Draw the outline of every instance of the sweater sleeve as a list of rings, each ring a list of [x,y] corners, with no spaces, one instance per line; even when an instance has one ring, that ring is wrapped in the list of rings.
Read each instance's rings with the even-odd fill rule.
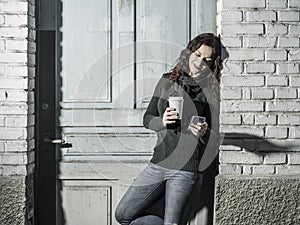
[[[154,91],[153,96],[152,96],[146,111],[143,117],[143,124],[145,128],[152,130],[157,132],[166,128],[163,123],[162,116],[159,115],[158,106],[158,101],[161,95],[162,86],[164,82],[163,81],[163,80],[167,79],[162,77],[157,84]]]
[[[208,123],[208,127],[206,132],[202,138],[201,142],[205,145],[207,145],[210,138],[213,138],[213,140],[218,139],[219,131],[219,115],[217,110],[216,109],[212,109],[211,111],[211,107],[208,104],[204,112],[204,116],[206,117],[206,122]],[[215,121],[212,121],[213,120]]]

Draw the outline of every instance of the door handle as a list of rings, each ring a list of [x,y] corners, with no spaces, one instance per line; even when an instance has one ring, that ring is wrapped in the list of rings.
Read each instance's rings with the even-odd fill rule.
[[[65,143],[67,142],[63,139],[50,139],[49,137],[45,137],[44,140],[46,142],[48,142],[52,144],[60,144],[61,146],[61,148],[68,148],[72,147],[72,144],[70,143]]]
[[[65,140],[63,139],[54,139],[49,141],[53,144],[64,144],[65,142]]]

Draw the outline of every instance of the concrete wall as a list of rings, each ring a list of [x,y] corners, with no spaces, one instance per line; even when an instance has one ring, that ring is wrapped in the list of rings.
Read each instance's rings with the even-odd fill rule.
[[[300,135],[299,129],[300,115],[300,92],[299,61],[300,57],[299,38],[300,31],[299,16],[300,0],[220,0],[218,4],[218,30],[230,55],[223,72],[221,95],[221,130],[225,135],[220,153],[220,174],[217,178],[216,183],[215,224],[299,224],[300,209],[294,205],[299,203],[300,155],[299,151]]]
[[[0,105],[0,194],[0,224],[28,224],[32,223],[33,209],[33,181],[34,159],[34,87],[35,65],[35,54],[36,50],[35,41],[35,4],[34,0],[24,1],[13,0],[15,1],[1,1],[0,4]]]

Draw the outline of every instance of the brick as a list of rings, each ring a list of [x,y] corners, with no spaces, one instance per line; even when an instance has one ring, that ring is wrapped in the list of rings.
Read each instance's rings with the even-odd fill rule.
[[[279,111],[280,112],[286,111],[287,112],[296,112],[300,111],[300,102],[298,101],[279,101],[279,100],[275,102],[266,102],[266,111],[273,112]]]
[[[300,50],[293,50],[295,51],[290,51],[288,55],[288,59],[291,60],[299,61],[300,59]]]
[[[287,166],[277,166],[276,168],[277,170],[277,174],[280,175],[299,175],[300,173],[300,165],[289,165]]]
[[[221,90],[222,94],[223,95],[221,95],[223,99],[241,99],[242,97],[242,89],[240,88],[224,88]]]
[[[14,13],[27,12],[28,8],[28,3],[26,2],[20,2],[6,1],[8,2],[3,1],[1,2],[0,3],[0,11],[1,13],[8,12]]]
[[[238,74],[242,72],[242,65],[241,63],[237,63],[229,61],[227,62],[226,62],[222,71],[223,76],[225,76],[225,74]]]
[[[28,96],[26,91],[22,90],[12,90],[8,89],[5,94],[5,101],[8,102],[27,102],[28,100]],[[1,90],[0,92],[1,94]]]
[[[270,175],[275,174],[275,166],[269,165],[259,165],[257,166],[253,166],[253,174],[257,174],[258,176],[258,174],[263,175]]]
[[[223,111],[221,112],[262,112],[264,107],[262,106],[264,106],[263,102],[254,101],[240,101],[232,100],[228,100],[225,102],[221,102],[221,108]]]
[[[281,125],[299,125],[300,123],[299,115],[289,114],[280,114],[278,117],[278,124]]]
[[[267,3],[267,7],[270,8],[276,8],[274,9],[281,8],[287,8],[287,0],[268,0]]]
[[[0,161],[2,165],[21,165],[26,164],[26,153],[4,153],[6,154],[1,154]]]
[[[263,50],[253,49],[228,49],[229,54],[230,56],[230,60],[263,60],[264,58],[264,52]]]
[[[24,138],[24,135],[25,129],[17,128],[19,129],[13,128],[4,128],[0,127],[0,139],[5,140],[20,139]]]
[[[257,0],[248,1],[246,0],[223,0],[223,8],[265,8],[265,1]]]
[[[27,61],[27,53],[9,53],[5,52],[7,53],[0,53],[0,62],[7,63],[26,63]]]
[[[28,18],[27,14],[10,15],[8,14],[9,15],[5,15],[5,25],[10,26],[18,26],[27,25],[28,23]]]
[[[5,41],[4,40],[0,40],[0,51],[3,50],[5,50]]]
[[[222,145],[220,146],[220,150],[225,151],[241,151],[241,147],[239,146],[238,145],[240,143],[236,143],[237,145]],[[236,142],[235,139],[234,142]]]
[[[6,151],[9,152],[26,152],[27,150],[27,146],[28,144],[26,140],[19,141],[13,140],[8,140],[6,143]]]
[[[300,33],[300,25],[298,24],[290,24],[290,34],[293,35],[299,35]]]
[[[37,49],[36,51],[36,43],[31,41],[29,41],[28,44],[28,52],[32,53],[36,53]]]
[[[277,66],[277,71],[278,73],[287,74],[293,73],[296,74],[296,73],[300,73],[299,64],[297,63],[278,63]]]
[[[242,11],[235,11],[231,10],[227,11],[223,10],[221,12],[221,22],[238,22],[242,21]]]
[[[26,130],[26,134],[25,134],[28,140],[29,139],[33,139],[34,137],[35,132],[34,131],[34,126],[28,126]]]
[[[27,37],[28,35],[28,28],[26,27],[2,27],[0,30],[0,37],[5,38],[22,38],[22,39]]]
[[[7,50],[11,50],[26,51],[28,47],[28,41],[26,40],[6,40],[6,48]]]
[[[36,31],[32,29],[29,29],[28,35],[28,39],[34,41],[36,38]]]
[[[31,78],[35,78],[36,70],[35,72],[35,67],[28,67],[28,76],[31,80]],[[30,86],[31,88],[31,85]]]
[[[225,151],[221,151],[220,154],[220,162],[226,164],[224,163],[231,164],[261,164],[263,161],[263,157],[254,153],[249,152]]]
[[[258,125],[275,125],[276,123],[276,115],[264,114],[256,114],[255,117],[255,124]]]
[[[299,124],[296,126],[290,127],[289,132],[289,138],[300,138],[300,129],[298,125],[299,125]]]
[[[5,150],[5,142],[4,141],[0,141],[0,153],[3,153]]]
[[[12,166],[7,165],[3,166],[3,172],[2,170],[3,176],[7,176],[22,175],[27,175],[26,165],[14,165]]]
[[[242,45],[241,37],[222,37],[222,42],[224,46],[229,47],[241,47]]]
[[[295,8],[299,9],[300,8],[300,4],[299,0],[289,0],[289,7],[291,8]]]
[[[245,99],[250,100],[251,98],[251,89],[247,88],[243,88],[242,91],[242,99]]]
[[[274,97],[274,91],[271,89],[262,88],[258,89],[259,88],[253,88],[251,91],[252,95],[252,99],[273,99]]]
[[[28,163],[34,163],[35,161],[35,152],[34,151],[30,151],[28,154]]]
[[[287,51],[285,50],[267,50],[266,53],[266,60],[272,61],[275,60],[279,60],[277,61],[283,60],[287,60]]]
[[[242,114],[242,124],[245,125],[253,125],[254,123],[254,115],[252,114]]]
[[[277,89],[275,92],[276,98],[279,99],[293,99],[297,98],[297,89],[293,88],[286,88],[284,89]]]
[[[0,65],[0,76],[3,76],[4,75],[6,71],[6,67],[4,65]]]
[[[274,76],[270,75],[266,77],[266,82],[267,86],[287,86],[288,84],[288,77],[286,76]]]
[[[6,127],[15,127],[17,128],[22,127],[27,127],[27,116],[10,116],[6,118]]]
[[[23,77],[27,77],[28,75],[28,68],[27,66],[17,65],[15,66],[7,66],[6,73],[7,76],[16,77],[14,76]]]
[[[30,18],[28,22],[28,25],[31,30],[34,30],[35,29],[36,21],[34,17],[28,17]]]
[[[299,38],[297,37],[298,38],[292,37],[279,37],[279,47],[299,47]]]
[[[224,113],[220,115],[220,123],[223,124],[241,124],[241,116],[237,114],[228,113]]]
[[[253,174],[252,170],[253,172],[253,166],[243,165],[242,168],[242,174],[245,175],[252,175]]]
[[[28,107],[27,104],[21,103],[16,104],[15,102],[14,104],[8,103],[0,103],[0,108],[2,116],[3,115],[16,115],[23,114],[21,115],[27,114]]]
[[[264,85],[264,76],[227,76],[222,78],[222,83],[224,86],[245,87],[243,86],[247,87],[262,86]]]
[[[287,138],[288,136],[288,129],[283,127],[279,127],[271,126],[270,127],[266,127],[266,137],[271,138]]]
[[[25,79],[17,79],[7,78],[3,78],[1,79],[0,88],[11,89],[27,89],[27,80]]]
[[[282,153],[269,153],[264,156],[264,164],[270,164],[274,165],[275,164],[285,164],[286,162],[286,154]]]
[[[288,156],[288,163],[292,165],[300,165],[300,154],[298,153],[289,153]]]
[[[298,22],[299,20],[299,12],[295,11],[279,11],[278,14],[278,21],[285,22],[285,21],[290,22]]]
[[[249,22],[254,22],[271,21],[275,21],[276,19],[276,13],[272,11],[265,11],[261,10],[259,11],[246,11],[246,21]]]
[[[5,117],[4,116],[0,116],[0,127],[4,127],[5,125]]]
[[[266,31],[267,35],[272,35],[287,34],[288,32],[288,25],[280,24],[267,24],[266,27]]]
[[[29,4],[28,10],[28,14],[33,17],[35,17],[35,6],[31,4]]]
[[[225,125],[221,125],[220,128],[221,132],[226,133],[239,133],[243,134],[252,135],[259,137],[263,137],[264,136],[264,132],[262,127],[245,126],[237,125],[236,126],[232,125],[233,126]]]
[[[246,64],[246,72],[249,73],[271,73],[275,72],[275,65],[272,63],[268,63],[265,62],[261,63],[252,63]]]
[[[228,165],[224,164],[226,165],[219,165],[219,173],[222,174],[229,174],[227,175],[232,174],[237,175],[242,173],[242,171],[241,166],[237,165]]]
[[[28,141],[28,151],[32,151],[31,150],[35,151],[35,139],[32,139]]]
[[[255,37],[250,36],[248,37],[244,37],[244,46],[246,47],[255,48],[259,47],[258,48],[270,47],[274,47],[276,46],[276,42],[277,38],[275,37],[267,37],[269,36],[263,37],[259,37],[253,36]]]
[[[298,76],[294,77],[296,76],[291,76],[290,79],[290,86],[295,87],[299,87],[300,85],[300,77]]]
[[[0,15],[0,25],[4,25],[5,21],[5,17],[2,15]]]
[[[262,24],[223,24],[221,27],[221,33],[224,35],[230,35],[247,34],[263,34],[264,32],[264,25]]]

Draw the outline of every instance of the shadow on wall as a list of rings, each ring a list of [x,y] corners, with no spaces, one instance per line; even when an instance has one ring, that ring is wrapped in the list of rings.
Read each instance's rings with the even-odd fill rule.
[[[189,221],[193,220],[198,213],[197,225],[213,225],[214,199],[215,177],[218,174],[218,156],[205,172],[203,181],[203,185],[201,188],[201,180],[197,180],[187,209],[190,213]],[[220,135],[223,136],[223,140],[222,145],[229,145],[243,148],[247,151],[252,152],[259,155],[265,155],[269,153],[288,151],[292,150],[298,146],[290,144],[281,145],[273,143],[260,137],[253,135],[237,133],[226,133]],[[154,205],[145,212],[145,214],[152,214],[157,215],[163,218],[164,208],[164,197],[162,196]]]

